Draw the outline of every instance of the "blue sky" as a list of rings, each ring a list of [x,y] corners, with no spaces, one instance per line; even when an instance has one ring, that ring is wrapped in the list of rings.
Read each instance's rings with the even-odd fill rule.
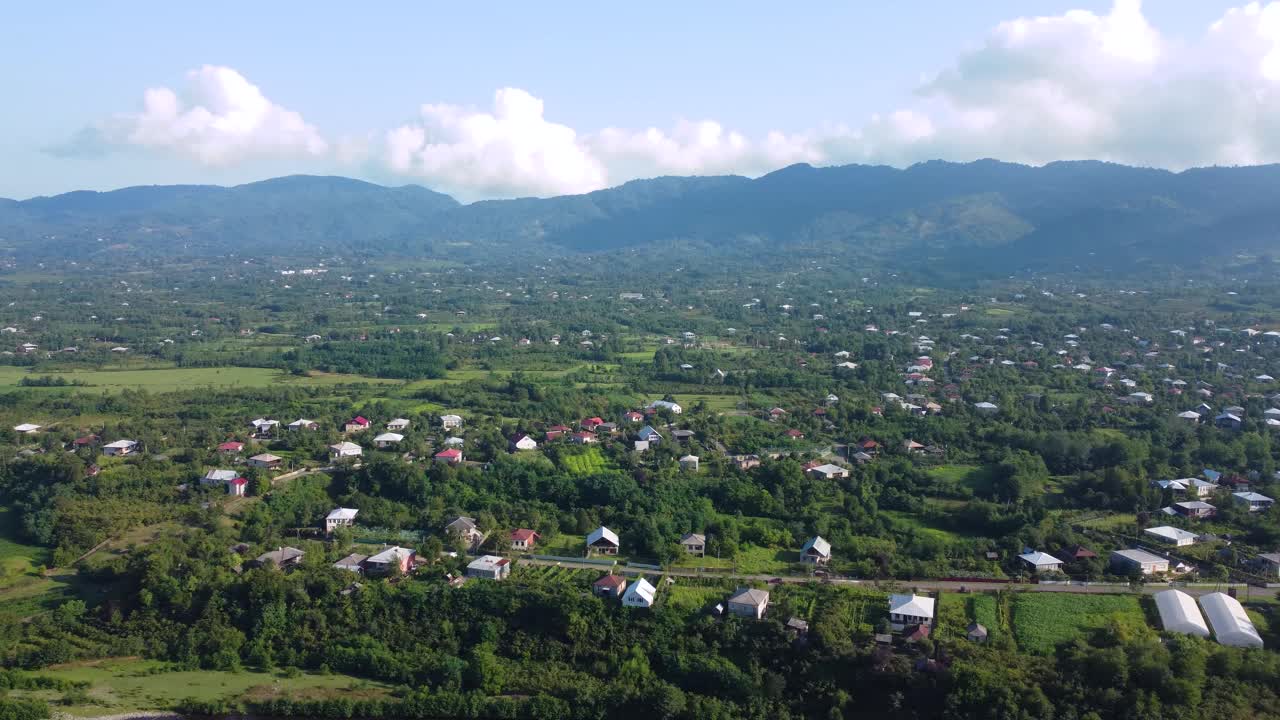
[[[1280,158],[1280,27],[1280,6],[1198,0],[1154,2],[991,2],[825,3],[799,11],[772,3],[528,3],[494,7],[388,2],[373,12],[353,12],[350,3],[220,3],[216,8],[178,3],[26,3],[7,8],[0,57],[8,108],[0,116],[0,198],[178,181],[233,183],[293,172],[335,173],[392,183],[417,182],[467,199],[583,191],[655,174],[761,173],[792,162],[882,162],[899,165],[934,157],[963,160],[986,156],[1035,163],[1086,156],[1178,168],[1198,164],[1271,162]],[[166,89],[148,105],[143,92]]]

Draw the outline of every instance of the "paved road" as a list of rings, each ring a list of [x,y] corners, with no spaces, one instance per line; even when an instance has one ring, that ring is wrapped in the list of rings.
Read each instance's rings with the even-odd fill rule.
[[[958,591],[962,588],[976,592],[1004,590],[1090,594],[1137,592],[1151,594],[1172,587],[1168,585],[1145,585],[1135,588],[1125,584],[1089,583],[1056,584],[1040,583],[1008,583],[930,580],[866,580],[846,578],[831,578],[830,583],[875,588],[932,591]],[[702,572],[695,569],[671,568],[663,574],[678,577],[704,577],[755,582],[766,582],[776,578],[785,583],[806,583],[814,579],[807,576]],[[568,567],[578,569],[606,570],[607,566],[569,561],[538,560],[530,558],[519,558],[519,564]],[[1280,588],[1263,588],[1248,586],[1237,586],[1237,594],[1243,598],[1275,598]],[[1191,595],[1197,596],[1223,590],[1226,586],[1205,585],[1201,586],[1174,586]],[[625,572],[629,570],[625,563],[619,563],[615,569]],[[631,572],[653,572],[635,569]]]

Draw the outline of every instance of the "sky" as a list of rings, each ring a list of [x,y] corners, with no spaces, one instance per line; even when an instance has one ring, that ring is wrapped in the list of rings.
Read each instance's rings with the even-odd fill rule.
[[[87,3],[47,0],[6,7],[0,38],[0,89],[7,102],[0,116],[0,196],[20,199],[75,190],[176,183],[234,184],[294,173],[345,175],[391,185],[416,183],[464,200],[580,193],[656,175],[763,174],[794,163],[908,165],[931,159],[965,161],[987,157],[1032,164],[1090,158],[1165,168],[1280,162],[1280,4],[1209,0],[1014,0],[814,3],[800,10],[771,2],[524,3],[503,5],[385,2],[369,13],[340,2]]]

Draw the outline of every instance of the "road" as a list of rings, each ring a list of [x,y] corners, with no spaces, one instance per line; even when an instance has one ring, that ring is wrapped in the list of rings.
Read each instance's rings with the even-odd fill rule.
[[[1194,596],[1220,591],[1227,586],[1174,586],[1159,584],[1134,587],[1127,584],[1089,583],[1056,584],[1042,583],[1010,583],[955,581],[923,579],[911,580],[866,580],[847,578],[830,578],[829,583],[874,588],[926,591],[947,591],[956,592],[962,589],[973,592],[985,592],[1003,590],[1089,594],[1112,593],[1137,593],[1151,594],[1174,587]],[[696,569],[670,568],[662,574],[677,577],[705,577],[761,583],[776,579],[788,584],[809,583],[813,578],[807,576],[756,574],[740,574],[728,572],[704,572]],[[596,564],[519,558],[519,564],[546,566],[557,566],[605,571],[607,567]],[[1243,598],[1275,598],[1280,588],[1262,588],[1250,586],[1237,586],[1237,594]],[[639,569],[630,569],[624,564],[619,564],[615,569],[624,572],[653,572]]]

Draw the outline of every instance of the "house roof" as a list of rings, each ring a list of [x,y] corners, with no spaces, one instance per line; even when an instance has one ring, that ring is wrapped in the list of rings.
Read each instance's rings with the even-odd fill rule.
[[[228,441],[217,446],[217,450],[238,450],[244,448],[244,443],[236,441]]]
[[[410,549],[397,546],[393,546],[382,551],[368,558],[367,562],[373,564],[382,564],[399,563],[413,555],[415,551]]]
[[[539,536],[537,532],[531,529],[523,528],[512,531],[511,535],[511,539],[515,541],[520,541],[527,542],[533,540]]]
[[[132,448],[138,444],[137,441],[131,440],[125,440],[121,439],[104,445],[105,448],[122,449]]]
[[[465,532],[476,529],[477,525],[474,519],[466,516],[458,516],[447,524],[446,528],[451,530]]]
[[[769,598],[769,593],[764,590],[749,588],[740,588],[728,599],[728,603],[746,605],[757,607],[767,605]]]
[[[979,637],[987,637],[989,633],[988,629],[983,625],[974,621],[968,625],[966,629],[966,634],[970,636]]]
[[[218,469],[214,469],[207,472],[203,479],[210,482],[223,482],[234,479],[239,475],[235,470]]]
[[[306,553],[296,548],[290,547],[284,547],[264,553],[256,558],[257,562],[262,563],[269,561],[275,562],[277,565],[300,558]]]
[[[829,476],[845,472],[844,468],[838,465],[827,463],[810,468],[812,471]]]
[[[314,421],[309,419],[301,418],[290,423],[289,423],[288,427],[300,427],[314,424],[318,424]]]
[[[817,552],[821,557],[829,557],[831,554],[831,548],[830,543],[820,536],[815,536],[807,540],[801,550],[801,554],[806,553],[811,549]]]
[[[608,574],[595,581],[593,585],[598,588],[615,588],[626,585],[626,580],[622,576],[613,574]]]
[[[1273,502],[1273,499],[1269,497],[1256,492],[1248,491],[1250,492],[1239,492],[1233,493],[1233,496],[1245,502]]]
[[[343,441],[329,446],[329,449],[334,452],[341,454],[349,454],[363,451],[360,445],[347,441]]]
[[[631,600],[637,597],[641,599],[648,605],[653,604],[656,594],[656,588],[644,578],[642,577],[629,585],[624,595],[624,601]]]
[[[1124,558],[1136,563],[1145,565],[1154,563],[1169,562],[1166,558],[1144,550],[1138,549],[1125,549],[1113,551],[1112,556]]]
[[[920,617],[932,619],[934,617],[935,599],[926,596],[898,594],[891,594],[889,600],[889,610],[891,614],[904,615],[914,617]]]
[[[680,543],[683,544],[705,544],[705,536],[702,534],[692,533],[688,533],[681,538]]]
[[[447,459],[460,458],[462,454],[461,451],[456,448],[449,448],[436,453],[434,457],[441,459]]]
[[[1018,555],[1022,560],[1036,567],[1052,565],[1061,565],[1063,561],[1047,553],[1036,551]]]
[[[620,544],[619,539],[616,533],[604,526],[600,526],[589,534],[586,539],[587,544],[591,545],[602,539],[607,541],[616,546]]]
[[[502,557],[491,555],[485,555],[474,560],[468,564],[468,569],[493,572],[509,564],[510,560]]]
[[[350,570],[354,569],[358,570],[369,557],[365,554],[353,553],[345,557],[334,563],[333,567],[341,569],[346,569]]]
[[[397,443],[403,440],[405,436],[397,433],[387,432],[378,435],[374,438],[374,442],[378,443],[385,442]]]
[[[282,461],[281,457],[268,453],[263,453],[251,457],[250,460],[260,462],[267,462]]]
[[[1189,539],[1194,540],[1197,534],[1171,526],[1160,526],[1146,529],[1143,532],[1168,540],[1182,540]]]
[[[369,425],[370,421],[362,416],[357,416],[350,420],[348,424],[363,425]]]
[[[340,507],[332,510],[326,517],[327,520],[354,520],[359,511],[357,509]]]

